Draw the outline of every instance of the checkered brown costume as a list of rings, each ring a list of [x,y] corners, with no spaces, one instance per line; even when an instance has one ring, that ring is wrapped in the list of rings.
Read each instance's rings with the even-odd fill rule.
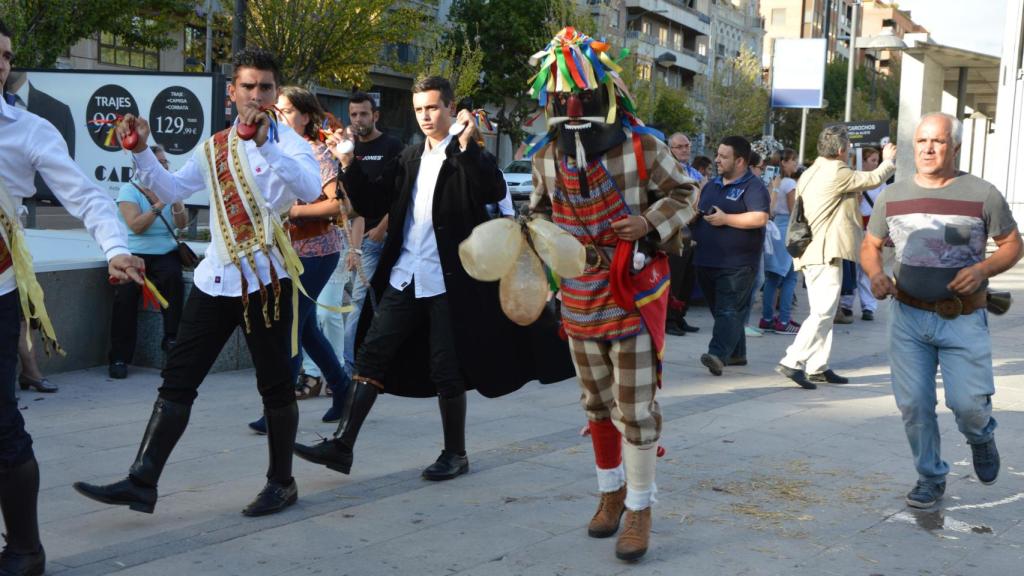
[[[642,447],[655,445],[660,435],[661,419],[656,397],[656,359],[649,335],[644,328],[638,334],[615,340],[570,338],[570,345],[582,390],[581,403],[591,423],[611,421],[629,444]],[[600,160],[616,185],[631,213],[644,216],[651,223],[652,233],[660,243],[671,244],[672,239],[692,215],[691,196],[695,188],[692,180],[684,174],[664,143],[649,135],[641,135],[641,140],[647,180],[641,181],[637,163],[640,157],[633,153],[631,140],[607,152]],[[537,152],[533,160],[533,192],[531,198],[531,213],[550,219],[552,211],[552,194],[562,190],[558,172],[563,156],[556,142],[551,142]],[[567,325],[567,331],[572,335],[572,327]],[[580,238],[584,244],[589,244],[586,238]],[[563,322],[572,322],[563,316]],[[600,263],[599,268],[608,269]]]

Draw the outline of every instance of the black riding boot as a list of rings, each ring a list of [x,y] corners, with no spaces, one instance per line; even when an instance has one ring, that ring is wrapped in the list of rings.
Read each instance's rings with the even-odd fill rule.
[[[425,469],[422,474],[423,478],[434,481],[447,480],[468,472],[469,468],[465,447],[466,394],[463,392],[455,396],[448,398],[439,395],[439,405],[442,421],[444,437],[444,449],[435,463]]]
[[[37,514],[37,504],[39,484],[39,470],[37,462],[34,457],[14,468],[0,473],[0,506],[6,528],[6,545],[0,555],[0,575],[34,576],[43,574],[45,570],[45,554],[39,538]]]
[[[153,512],[157,498],[157,485],[167,459],[186,428],[190,415],[191,405],[172,402],[159,397],[154,405],[153,411],[136,458],[129,471],[128,477],[118,482],[106,485],[96,485],[77,481],[73,486],[78,492],[87,497],[103,503],[117,505],[126,505],[132,510],[148,513]]]
[[[363,422],[370,411],[379,393],[378,388],[369,382],[354,379],[347,390],[347,396],[339,424],[333,438],[311,446],[295,443],[295,453],[298,457],[314,463],[323,465],[331,469],[349,475],[353,461],[353,448]]]
[[[298,404],[294,401],[284,407],[273,409],[265,408],[269,454],[268,481],[264,488],[258,495],[242,512],[248,516],[260,516],[278,512],[295,503],[297,499],[297,486],[292,475],[292,458],[299,417]]]

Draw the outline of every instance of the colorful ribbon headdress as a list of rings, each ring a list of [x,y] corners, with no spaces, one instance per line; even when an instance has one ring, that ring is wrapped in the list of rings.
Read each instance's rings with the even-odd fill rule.
[[[610,106],[607,117],[607,123],[612,124],[616,122],[617,109],[620,105],[630,115],[634,115],[636,110],[632,97],[620,76],[623,68],[607,54],[611,48],[608,43],[596,40],[570,27],[565,27],[553,38],[544,49],[534,54],[529,61],[532,66],[540,66],[540,70],[530,81],[531,85],[530,94],[542,106],[547,106],[549,93],[558,92],[575,92],[605,88],[608,92]],[[619,52],[618,61],[629,54],[628,50],[624,49]]]

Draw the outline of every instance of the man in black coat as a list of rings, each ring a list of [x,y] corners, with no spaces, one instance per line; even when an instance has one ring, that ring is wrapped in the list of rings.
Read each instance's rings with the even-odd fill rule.
[[[459,135],[450,135],[452,90],[448,80],[430,76],[413,86],[413,107],[426,143],[408,147],[378,179],[371,181],[350,154],[335,152],[342,166],[342,180],[357,212],[369,219],[389,214],[389,230],[378,267],[370,284],[376,306],[363,306],[357,333],[355,369],[343,414],[334,438],[313,446],[295,445],[295,455],[347,474],[351,468],[354,444],[360,427],[380,391],[411,397],[438,396],[444,434],[444,448],[438,460],[422,472],[426,480],[448,480],[469,471],[465,443],[466,389],[474,388],[490,398],[514,391],[530,380],[553,382],[571,378],[574,372],[566,343],[557,338],[557,328],[550,322],[539,322],[525,329],[514,324],[501,313],[497,284],[471,280],[458,259],[458,245],[469,236],[475,226],[488,220],[485,205],[499,201],[505,193],[505,184],[492,156],[483,153],[475,140],[476,127],[470,110],[461,110],[456,122],[464,128]],[[333,151],[340,134],[327,143]]]

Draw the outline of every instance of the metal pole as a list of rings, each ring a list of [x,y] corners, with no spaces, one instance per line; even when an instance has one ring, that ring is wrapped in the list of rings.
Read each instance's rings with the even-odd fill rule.
[[[206,5],[206,31],[205,54],[205,73],[212,73],[212,54],[213,32],[212,0],[207,0]]]
[[[965,110],[967,91],[968,68],[964,67],[960,67],[958,71],[958,81],[957,98],[956,117],[962,121],[965,117]]]
[[[832,61],[827,57],[831,51],[834,55],[834,50],[831,46],[830,35],[832,4],[831,0],[824,0],[825,12],[825,17],[823,31],[823,36],[826,40],[826,61]]]
[[[232,35],[232,52],[235,53],[245,48],[246,44],[246,26],[247,0],[235,0],[235,9]]]
[[[808,108],[802,108],[801,124],[798,159],[798,164],[803,166],[806,138],[806,127],[808,115]]]
[[[877,67],[878,56],[881,51],[873,51],[875,55],[872,62],[872,76],[870,109],[873,113],[876,108],[877,92],[876,88],[878,72]]]
[[[846,96],[844,119],[845,122],[851,122],[852,110],[854,75],[856,60],[856,43],[857,29],[859,21],[859,13],[860,1],[858,0],[852,5],[853,13],[851,24],[849,51],[849,61],[847,77]]]

